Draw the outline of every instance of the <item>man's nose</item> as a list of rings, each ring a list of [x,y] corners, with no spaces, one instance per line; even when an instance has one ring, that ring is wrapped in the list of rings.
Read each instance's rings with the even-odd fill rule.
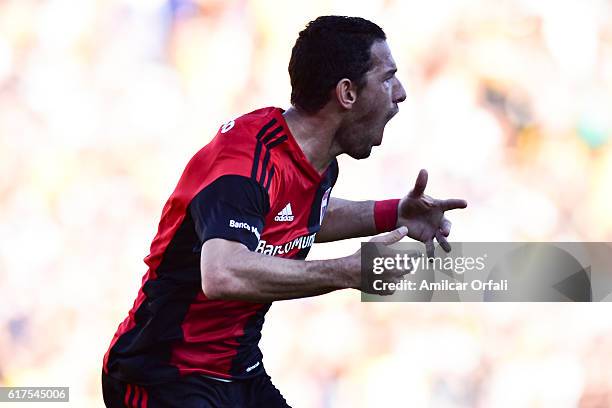
[[[400,81],[398,80],[397,82],[397,86],[395,91],[394,94],[393,102],[395,103],[399,103],[403,102],[406,98],[407,96],[404,88]]]

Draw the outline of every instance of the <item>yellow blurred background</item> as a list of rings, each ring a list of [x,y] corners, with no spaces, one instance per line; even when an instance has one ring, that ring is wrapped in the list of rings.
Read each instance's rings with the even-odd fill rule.
[[[0,5],[0,331],[0,386],[71,386],[71,407],[102,407],[100,380],[102,357],[115,330],[131,306],[146,268],[142,260],[156,231],[161,209],[189,158],[213,136],[222,123],[245,112],[268,105],[288,107],[290,91],[287,65],[295,37],[308,21],[325,14],[358,15],[375,21],[386,31],[408,98],[387,128],[383,144],[364,162],[342,157],[335,196],[352,199],[398,198],[410,189],[420,167],[430,170],[428,192],[433,196],[467,198],[468,209],[451,214],[454,241],[612,241],[612,2],[603,0],[567,1],[489,0],[321,0],[297,2],[225,0],[1,0]],[[355,290],[315,298],[275,303],[268,315],[262,342],[266,368],[291,405],[302,407],[612,407],[612,318],[607,304],[364,304]],[[310,259],[348,255],[358,249],[359,240],[314,246]]]

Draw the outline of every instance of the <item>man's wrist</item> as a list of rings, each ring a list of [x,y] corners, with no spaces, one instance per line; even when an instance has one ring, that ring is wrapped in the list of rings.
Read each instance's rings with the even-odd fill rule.
[[[361,256],[359,252],[358,253],[345,257],[334,260],[334,271],[336,275],[336,288],[343,289],[359,289],[361,281]]]
[[[400,199],[392,199],[388,200],[375,201],[373,210],[375,227],[377,233],[387,232],[395,229],[397,224],[398,210]]]
[[[355,254],[345,257],[332,259],[322,260],[305,261],[308,276],[319,276],[321,280],[326,283],[322,284],[332,290],[352,288],[358,288],[360,285],[360,274],[361,256]]]

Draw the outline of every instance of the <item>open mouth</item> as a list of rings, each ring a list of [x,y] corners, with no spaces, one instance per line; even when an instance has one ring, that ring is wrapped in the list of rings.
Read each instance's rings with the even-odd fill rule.
[[[392,110],[387,114],[387,122],[391,119],[399,112],[399,107],[398,109],[397,103]]]
[[[396,115],[399,111],[399,108],[397,104],[396,105],[395,103],[394,108],[391,112],[391,116],[389,117],[392,117]]]

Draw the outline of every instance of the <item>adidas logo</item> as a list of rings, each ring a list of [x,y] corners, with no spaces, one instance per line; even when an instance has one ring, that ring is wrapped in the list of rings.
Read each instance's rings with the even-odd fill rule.
[[[274,220],[278,222],[290,222],[294,220],[290,203],[289,203],[275,216]]]

